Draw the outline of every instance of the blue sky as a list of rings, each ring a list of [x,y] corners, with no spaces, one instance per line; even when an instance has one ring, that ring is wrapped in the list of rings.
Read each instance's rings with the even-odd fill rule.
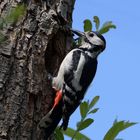
[[[99,107],[100,109],[93,117],[95,120],[94,124],[90,127],[83,131],[83,133],[89,136],[93,140],[102,140],[106,132],[112,125],[115,118],[118,118],[118,120],[128,120],[134,122],[140,122],[140,73],[140,63],[139,65],[140,57],[140,34],[139,36],[140,28],[140,1],[138,0],[114,0],[116,1],[108,0],[76,0],[74,12],[73,17],[73,28],[83,31],[83,21],[88,18],[92,20],[95,15],[99,16],[101,23],[110,20],[117,26],[117,29],[113,29],[108,33],[104,35],[107,42],[107,46],[105,51],[100,55],[98,68],[96,76],[87,93],[85,97],[85,100],[91,99],[91,97],[98,95],[101,97],[96,107]],[[118,138],[123,138],[123,140],[140,140],[140,124],[138,124],[129,128],[123,132],[119,134]],[[74,128],[77,121],[80,118],[78,109],[71,118],[70,123],[70,127]]]

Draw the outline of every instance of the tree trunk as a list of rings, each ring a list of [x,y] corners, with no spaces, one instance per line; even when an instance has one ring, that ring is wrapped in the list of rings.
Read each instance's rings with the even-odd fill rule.
[[[72,13],[75,0],[52,0],[48,3],[49,0],[44,1],[38,0],[0,0],[0,14],[3,18],[11,8],[15,8],[18,4],[24,3],[27,8],[24,15],[17,23],[6,26],[2,31],[8,39],[4,42],[0,44],[0,140],[45,140],[44,132],[37,127],[39,122],[44,115],[49,111],[52,105],[54,99],[54,95],[51,87],[47,77],[48,72],[52,74],[52,75],[56,75],[60,64],[64,57],[66,53],[71,47],[71,42],[72,38],[70,34],[64,28],[65,25],[71,26],[72,20]],[[44,5],[47,3],[47,6]]]

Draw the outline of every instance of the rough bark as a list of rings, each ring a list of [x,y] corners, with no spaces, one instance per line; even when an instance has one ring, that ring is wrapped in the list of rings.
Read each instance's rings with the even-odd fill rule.
[[[50,84],[47,80],[47,76],[48,72],[54,75],[56,74],[60,64],[64,57],[66,53],[70,48],[71,40],[71,35],[66,32],[63,27],[67,25],[71,26],[72,20],[72,13],[75,0],[51,0],[46,10],[44,6],[45,2],[38,0],[0,0],[0,16],[4,17],[7,12],[12,8],[16,7],[18,4],[23,3],[27,6],[27,9],[21,20],[20,20],[15,24],[11,24],[3,29],[3,33],[5,34],[8,39],[0,45],[0,140],[39,140],[44,139],[44,132],[36,127],[41,119],[49,110],[52,105],[54,97]]]

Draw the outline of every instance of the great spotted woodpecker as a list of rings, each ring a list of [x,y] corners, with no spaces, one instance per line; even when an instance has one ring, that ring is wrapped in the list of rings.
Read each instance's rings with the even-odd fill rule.
[[[48,128],[49,129],[45,131],[47,132],[49,136],[49,131],[53,131],[58,124],[61,118],[62,118],[62,123],[61,127],[65,130],[67,129],[69,118],[79,105],[84,96],[86,91],[93,79],[95,75],[97,67],[97,58],[100,53],[104,51],[106,44],[106,42],[103,36],[97,32],[89,31],[91,32],[82,32],[75,30],[71,29],[72,32],[77,35],[81,37],[82,39],[81,45],[79,47],[72,50],[68,53],[62,62],[59,69],[57,76],[52,78],[52,86],[56,91],[56,95],[53,106],[49,113],[42,119],[40,123],[40,127]]]

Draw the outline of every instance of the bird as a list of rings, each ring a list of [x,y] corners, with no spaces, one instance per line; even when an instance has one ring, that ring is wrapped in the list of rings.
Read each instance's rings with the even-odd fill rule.
[[[82,32],[77,30],[71,29],[70,29],[73,34],[75,34],[80,37],[82,41],[81,42],[79,46],[73,49],[66,55],[61,64],[58,71],[57,76],[54,77],[50,76],[52,87],[55,91],[55,96],[54,103],[51,109],[42,119],[39,124],[40,128],[44,128],[46,131],[46,136],[49,137],[53,131],[54,131],[61,119],[62,119],[62,123],[60,127],[64,130],[66,130],[68,126],[68,124],[70,117],[80,104],[83,99],[88,88],[95,76],[97,69],[98,59],[97,59],[100,53],[104,51],[106,47],[106,41],[104,37],[98,32],[94,31]]]

